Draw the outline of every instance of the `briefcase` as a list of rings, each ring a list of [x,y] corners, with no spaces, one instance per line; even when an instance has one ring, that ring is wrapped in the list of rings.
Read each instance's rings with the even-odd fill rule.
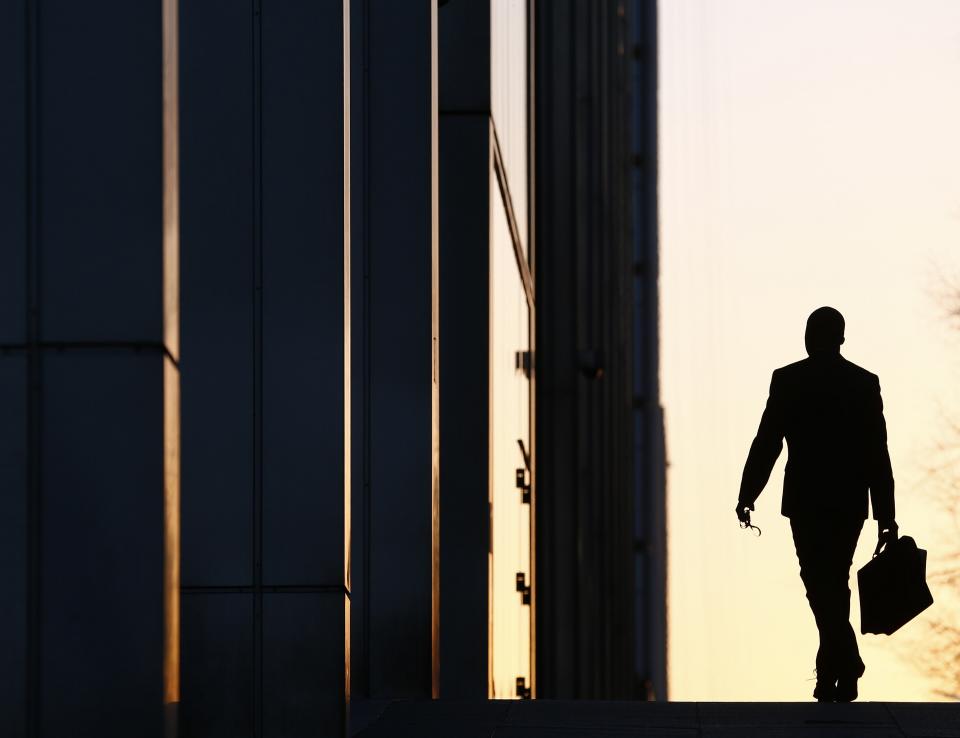
[[[932,595],[926,583],[925,574],[927,551],[918,548],[913,538],[906,536],[887,544],[882,551],[857,572],[861,614],[861,633],[891,634],[915,617],[933,603]]]

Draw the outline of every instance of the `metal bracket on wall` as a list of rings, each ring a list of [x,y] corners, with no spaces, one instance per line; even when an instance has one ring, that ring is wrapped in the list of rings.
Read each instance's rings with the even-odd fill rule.
[[[525,573],[519,572],[516,575],[516,588],[517,592],[521,593],[523,605],[529,605],[531,600],[531,591],[530,587],[526,582]]]
[[[523,504],[530,504],[531,500],[531,487],[527,480],[527,472],[525,468],[516,468],[516,487],[521,490],[521,500]]]
[[[515,352],[515,369],[523,371],[525,377],[530,378],[532,369],[532,352],[528,350],[524,351],[519,351]]]
[[[523,439],[518,439],[517,442],[523,458],[525,467],[529,471],[531,471],[531,461],[530,456],[526,449]]]
[[[516,679],[516,696],[520,699],[531,699],[531,688],[526,686],[526,682],[525,677],[519,676]]]

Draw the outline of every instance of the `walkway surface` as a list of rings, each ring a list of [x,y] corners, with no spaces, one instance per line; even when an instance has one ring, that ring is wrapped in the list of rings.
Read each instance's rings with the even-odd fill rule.
[[[960,738],[960,703],[861,703],[843,704],[823,703],[660,703],[573,701],[411,701],[355,702],[352,707],[352,734],[358,738],[525,738],[570,737],[597,738],[701,736],[705,737],[834,738]]]

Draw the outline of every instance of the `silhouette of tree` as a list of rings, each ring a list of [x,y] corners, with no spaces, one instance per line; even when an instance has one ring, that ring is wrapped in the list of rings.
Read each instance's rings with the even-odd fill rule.
[[[953,443],[944,442],[937,454],[944,463],[930,470],[927,493],[944,524],[944,534],[933,543],[928,564],[928,581],[936,592],[937,603],[928,616],[922,620],[922,644],[911,651],[925,673],[934,678],[938,693],[949,698],[960,699],[960,596],[960,496],[957,491],[960,480],[960,425],[950,424],[949,431]]]
[[[944,430],[940,440],[935,444],[932,462],[928,468],[924,492],[941,521],[942,534],[931,542],[928,563],[928,581],[935,590],[936,605],[922,621],[922,643],[911,649],[911,657],[937,684],[937,694],[950,699],[960,699],[960,425],[955,412],[944,410],[942,414]],[[960,332],[960,280],[944,281],[939,299],[944,307],[944,316],[950,326]]]

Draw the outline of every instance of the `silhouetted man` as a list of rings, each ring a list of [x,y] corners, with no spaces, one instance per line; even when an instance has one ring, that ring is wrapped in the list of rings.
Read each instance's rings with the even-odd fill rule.
[[[880,541],[896,540],[894,488],[878,377],[844,359],[840,354],[845,325],[842,315],[831,307],[822,307],[813,312],[807,320],[805,340],[808,358],[773,372],[768,401],[745,465],[736,512],[741,522],[749,522],[749,512],[766,484],[786,437],[789,451],[784,480],[781,513],[790,519],[801,575],[821,639],[816,661],[817,684],[813,696],[820,701],[851,701],[857,697],[857,681],[865,670],[849,618],[850,600],[849,571],[859,535],[868,513],[868,489]]]

